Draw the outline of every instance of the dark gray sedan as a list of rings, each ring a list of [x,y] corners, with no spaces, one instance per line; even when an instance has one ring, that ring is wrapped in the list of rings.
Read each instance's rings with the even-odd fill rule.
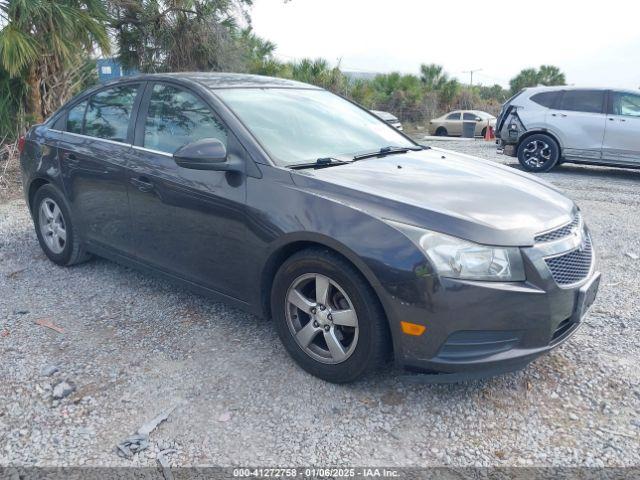
[[[25,193],[42,249],[54,263],[69,266],[97,255],[157,274],[252,313],[272,318],[287,351],[306,371],[332,382],[351,382],[393,356],[401,367],[441,374],[442,381],[518,369],[570,337],[595,299],[599,278],[589,232],[575,203],[536,178],[487,161],[420,146],[369,112],[320,88],[287,80],[244,75],[204,74],[143,75],[92,89],[73,99],[42,125],[33,127],[22,141],[21,162]]]

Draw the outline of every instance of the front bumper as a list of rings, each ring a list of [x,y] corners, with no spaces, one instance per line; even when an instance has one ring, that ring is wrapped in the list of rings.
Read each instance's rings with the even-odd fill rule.
[[[599,285],[600,273],[592,269],[587,277],[577,285],[562,287],[555,282],[541,255],[532,248],[523,250],[527,282],[511,283],[466,281],[427,276],[422,278],[412,287],[404,285],[394,292],[396,300],[401,297],[406,301],[393,302],[391,318],[392,323],[404,321],[426,325],[426,332],[420,336],[412,336],[394,332],[394,344],[398,363],[409,370],[436,374],[443,382],[488,376],[522,368],[536,358],[561,344],[573,335],[593,302]],[[420,299],[412,303],[405,300],[410,297]]]

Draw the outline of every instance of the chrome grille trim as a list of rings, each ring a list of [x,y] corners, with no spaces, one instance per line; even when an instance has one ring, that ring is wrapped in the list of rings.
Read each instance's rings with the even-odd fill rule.
[[[556,241],[562,239],[571,235],[573,231],[577,230],[579,231],[583,230],[583,225],[582,218],[579,212],[578,212],[572,221],[562,226],[543,233],[538,234],[534,239],[534,243],[546,243]]]

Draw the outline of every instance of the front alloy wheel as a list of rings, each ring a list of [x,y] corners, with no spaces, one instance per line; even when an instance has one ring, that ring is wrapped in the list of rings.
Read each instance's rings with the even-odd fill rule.
[[[351,356],[357,346],[358,338],[358,318],[350,298],[336,281],[324,275],[315,273],[310,273],[301,276],[294,280],[287,293],[287,306],[286,313],[287,325],[291,333],[302,350],[312,358],[320,362],[330,364],[337,364],[345,361]]]
[[[306,371],[322,379],[336,383],[351,382],[380,366],[388,359],[391,344],[387,320],[377,295],[363,276],[349,261],[333,252],[320,247],[312,247],[295,253],[283,262],[274,277],[270,299],[272,317],[279,336],[289,355]]]

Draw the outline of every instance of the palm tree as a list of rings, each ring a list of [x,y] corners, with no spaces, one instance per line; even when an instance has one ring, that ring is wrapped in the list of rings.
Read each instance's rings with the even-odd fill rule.
[[[427,90],[434,91],[438,91],[445,87],[445,86],[449,80],[448,74],[444,71],[442,66],[433,63],[428,65],[424,64],[420,65],[421,79],[422,83],[424,84]]]
[[[293,79],[303,82],[319,86],[332,91],[342,93],[346,86],[347,81],[339,66],[331,67],[327,61],[321,58],[315,59],[304,58],[292,65],[291,75]]]
[[[550,65],[543,65],[539,68],[538,75],[538,79],[539,83],[546,86],[561,85],[565,85],[566,81],[564,73],[562,73],[558,67]]]
[[[96,46],[107,52],[110,46],[106,27],[107,21],[106,9],[102,0],[0,0],[0,23],[4,26],[0,32],[0,67],[4,68],[12,78],[21,77],[25,79],[29,92],[26,111],[37,122],[42,120],[51,108],[43,106],[42,93],[55,86],[70,66],[78,66],[79,55],[90,53]],[[58,105],[67,99],[56,96]]]
[[[510,80],[510,88],[513,95],[518,92],[524,88],[536,86],[539,84],[539,76],[538,71],[534,68],[529,68],[523,70],[516,76]]]

